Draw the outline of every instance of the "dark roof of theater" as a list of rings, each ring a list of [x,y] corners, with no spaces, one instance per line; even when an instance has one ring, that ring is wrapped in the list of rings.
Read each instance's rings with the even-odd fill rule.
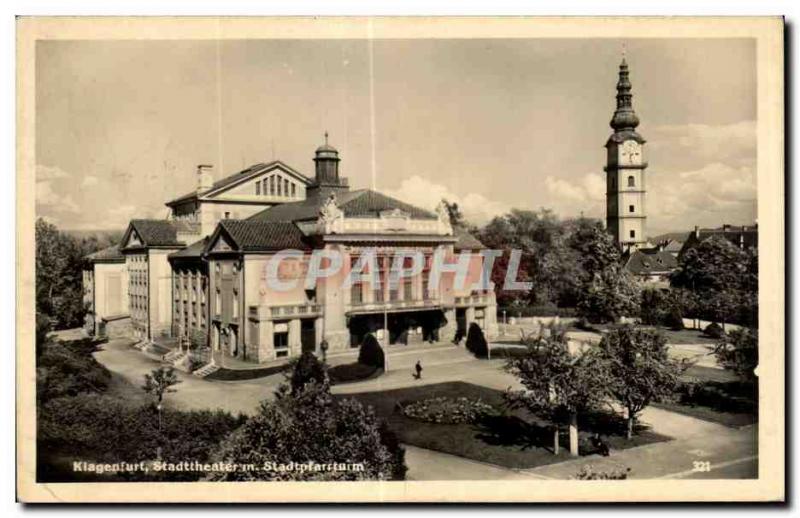
[[[469,250],[484,249],[485,245],[482,243],[466,229],[459,227],[454,227],[454,236],[458,238],[458,240],[454,245],[455,250]]]
[[[229,220],[221,220],[220,226],[234,242],[240,251],[274,251],[288,249],[309,249],[310,247],[299,228],[293,222],[279,221]]]
[[[142,241],[145,246],[181,246],[186,244],[178,240],[177,234],[180,232],[187,233],[197,233],[197,228],[196,224],[184,221],[174,220],[138,219],[130,221],[130,227],[134,229]],[[127,238],[128,232],[125,233]]]
[[[342,210],[346,216],[356,217],[372,216],[376,217],[383,211],[399,209],[410,214],[411,218],[424,219],[435,219],[437,216],[431,212],[416,207],[378,192],[366,189],[350,191],[341,191],[336,193],[336,200],[338,208]],[[315,219],[319,216],[320,207],[328,200],[326,195],[313,195],[306,200],[278,205],[261,211],[248,219],[250,221],[299,221]]]
[[[678,260],[674,255],[666,251],[647,251],[638,250],[630,254],[625,265],[626,270],[636,275],[661,274],[669,272],[678,267]]]
[[[113,245],[111,246],[100,250],[86,256],[85,259],[91,262],[124,262],[125,256],[120,251],[119,245]]]
[[[302,181],[308,184],[312,183],[311,179],[300,173],[279,160],[275,160],[268,163],[257,163],[243,170],[225,177],[213,183],[210,189],[202,192],[200,196],[226,187],[258,175],[266,170],[279,166],[292,174]],[[172,200],[166,203],[168,207],[186,201],[197,199],[198,193],[193,191]]]
[[[209,240],[209,236],[207,236],[202,239],[194,243],[179,251],[173,253],[168,256],[171,259],[197,259],[202,258]]]

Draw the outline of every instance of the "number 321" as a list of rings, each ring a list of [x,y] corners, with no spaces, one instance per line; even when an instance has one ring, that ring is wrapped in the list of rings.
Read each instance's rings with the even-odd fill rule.
[[[708,461],[693,461],[693,467],[692,471],[697,472],[711,472],[711,463]]]

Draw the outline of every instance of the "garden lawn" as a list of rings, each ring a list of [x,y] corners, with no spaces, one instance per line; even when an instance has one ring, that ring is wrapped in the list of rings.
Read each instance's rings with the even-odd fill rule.
[[[758,396],[757,387],[751,383],[743,382],[730,378],[731,374],[723,370],[698,367],[693,367],[688,370],[683,379],[693,378],[701,384],[691,392],[684,390],[680,392],[674,402],[659,403],[654,406],[678,413],[735,428],[755,424],[758,420]]]
[[[572,458],[568,451],[568,435],[565,429],[561,431],[561,453],[557,457],[552,453],[553,433],[549,423],[524,411],[505,412],[502,392],[463,382],[449,382],[387,391],[337,395],[337,398],[354,398],[366,405],[372,406],[377,414],[386,421],[390,429],[396,433],[400,442],[479,461],[512,468],[522,469],[560,462]],[[495,407],[497,413],[482,419],[478,424],[434,424],[405,417],[397,404],[403,405],[419,400],[435,397],[466,397],[480,400]],[[670,439],[641,428],[630,442],[624,438],[625,423],[620,419],[612,419],[609,415],[601,414],[590,416],[579,416],[579,426],[586,428],[580,432],[582,440],[597,430],[613,451]],[[591,447],[582,445],[582,454],[592,454]]]
[[[693,329],[673,330],[665,327],[657,326],[651,326],[635,325],[635,327],[642,329],[655,329],[661,332],[664,336],[668,344],[675,345],[699,344],[708,345],[715,345],[717,340],[704,335],[701,330]],[[568,330],[576,331],[593,332],[602,337],[602,330],[607,330],[615,327],[615,325],[605,324],[592,324],[590,329],[581,329],[573,325]]]

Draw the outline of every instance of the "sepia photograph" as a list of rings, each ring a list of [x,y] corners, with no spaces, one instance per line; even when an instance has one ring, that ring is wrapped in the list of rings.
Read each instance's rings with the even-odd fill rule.
[[[18,19],[18,200],[18,260],[17,367],[18,493],[23,501],[381,502],[526,501],[775,501],[784,499],[784,363],[783,22],[781,18],[685,19],[232,18],[32,19]]]

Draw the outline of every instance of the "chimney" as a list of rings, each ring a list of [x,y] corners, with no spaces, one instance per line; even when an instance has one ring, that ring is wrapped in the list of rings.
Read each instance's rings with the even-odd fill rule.
[[[695,226],[694,229],[694,236],[696,239],[700,239],[699,226]]]
[[[198,179],[197,188],[197,193],[200,194],[205,192],[211,189],[213,185],[213,165],[203,164],[197,165],[197,175]]]

